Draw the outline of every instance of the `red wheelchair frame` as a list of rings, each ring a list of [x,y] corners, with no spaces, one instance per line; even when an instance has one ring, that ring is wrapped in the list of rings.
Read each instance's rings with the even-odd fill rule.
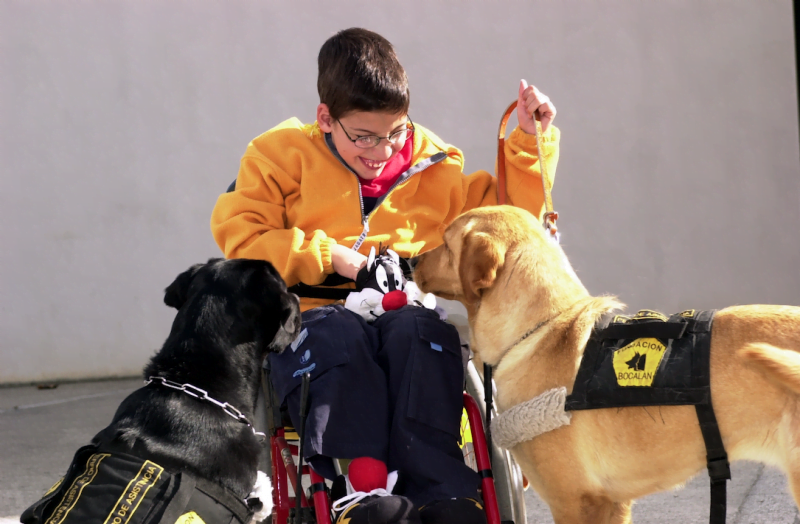
[[[308,476],[312,501],[308,499],[305,489],[297,489],[298,481],[295,459],[298,454],[298,446],[288,443],[286,439],[286,428],[282,427],[270,428],[271,479],[273,488],[273,501],[272,524],[287,524],[296,506],[296,498],[289,495],[289,484],[294,493],[299,493],[301,508],[312,508],[316,524],[331,524],[331,504],[325,486],[325,479],[307,465],[302,466],[302,476]],[[481,478],[481,491],[488,524],[501,524],[501,520],[492,472],[489,450],[486,439],[481,412],[475,399],[465,392],[463,398],[472,436],[478,472]]]

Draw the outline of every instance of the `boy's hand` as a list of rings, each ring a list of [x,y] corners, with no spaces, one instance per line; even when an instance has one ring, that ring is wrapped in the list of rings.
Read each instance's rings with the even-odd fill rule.
[[[334,271],[342,276],[355,280],[360,269],[366,265],[367,259],[365,255],[339,244],[336,244],[331,247],[331,255]]]
[[[548,97],[539,91],[535,86],[527,84],[526,80],[522,79],[520,82],[517,106],[517,111],[519,126],[523,131],[529,134],[535,134],[536,130],[535,121],[532,115],[537,114],[542,126],[542,132],[546,132],[556,115],[556,109]]]

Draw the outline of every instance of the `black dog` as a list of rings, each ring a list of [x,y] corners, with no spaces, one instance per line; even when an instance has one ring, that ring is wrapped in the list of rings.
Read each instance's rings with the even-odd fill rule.
[[[80,449],[62,483],[22,515],[22,523],[38,523],[50,519],[61,524],[92,522],[124,524],[176,521],[177,517],[189,515],[191,511],[206,522],[244,522],[254,511],[243,502],[256,483],[258,458],[264,443],[251,426],[259,389],[262,362],[269,351],[281,351],[295,338],[301,327],[298,298],[289,292],[273,265],[264,261],[211,259],[205,264],[197,264],[177,277],[165,292],[164,303],[178,309],[169,337],[144,370],[144,379],[152,382],[128,396],[120,405],[110,425],[95,436],[91,445]],[[219,508],[230,510],[219,514]]]

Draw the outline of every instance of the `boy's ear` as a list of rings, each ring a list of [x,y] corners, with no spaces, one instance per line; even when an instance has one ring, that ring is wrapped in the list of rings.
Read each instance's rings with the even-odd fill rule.
[[[194,277],[201,267],[202,268],[207,264],[196,264],[176,277],[176,279],[165,289],[164,302],[167,306],[173,307],[176,309],[180,309],[188,297],[188,290]]]
[[[321,130],[325,133],[331,133],[333,125],[333,120],[330,114],[327,104],[321,103],[317,106],[317,114],[316,118],[319,126]]]

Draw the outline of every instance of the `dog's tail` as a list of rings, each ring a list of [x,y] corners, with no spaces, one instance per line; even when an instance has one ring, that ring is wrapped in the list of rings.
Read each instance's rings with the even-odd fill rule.
[[[795,393],[800,395],[800,352],[784,349],[765,343],[752,343],[747,345],[738,352],[743,358],[765,373],[769,379],[789,389]]]

